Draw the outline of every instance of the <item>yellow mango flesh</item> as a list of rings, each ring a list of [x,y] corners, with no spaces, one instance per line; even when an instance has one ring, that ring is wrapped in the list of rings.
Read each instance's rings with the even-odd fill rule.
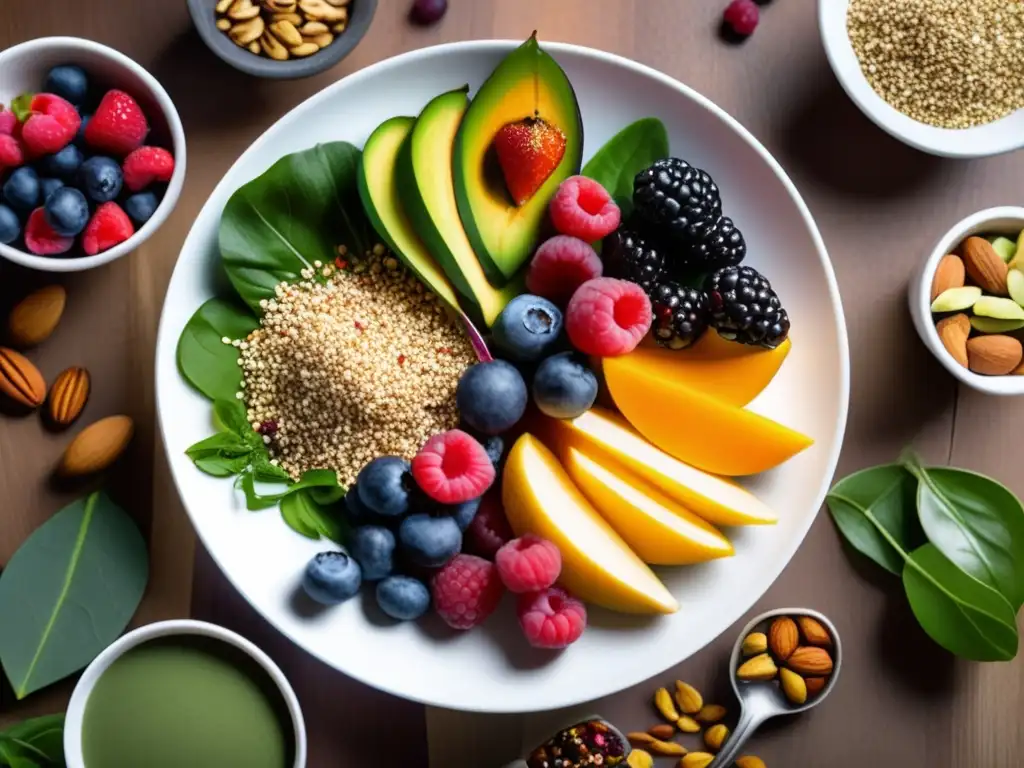
[[[524,434],[516,442],[507,458],[502,481],[502,498],[506,515],[517,536],[532,533],[551,541],[559,547],[562,559],[562,571],[559,582],[582,600],[620,612],[643,614],[668,614],[678,610],[679,604],[653,573],[596,511],[570,479],[553,453],[531,434]]]
[[[645,482],[620,468],[609,469],[577,449],[569,448],[562,458],[564,468],[577,486],[605,519],[644,562],[657,565],[685,565],[731,556],[734,552],[732,545],[718,530]]]
[[[603,373],[611,396],[623,416],[649,441],[680,461],[714,474],[736,476],[756,474],[777,466],[814,443],[811,438],[758,414],[722,401],[682,383],[645,375],[642,367],[632,364],[626,356],[603,360]]]
[[[746,489],[732,481],[706,472],[679,461],[653,445],[628,424],[619,414],[596,407],[573,420],[544,419],[540,424],[546,438],[561,450],[575,447],[598,459],[605,466],[619,465],[647,481],[660,491],[713,525],[730,526],[774,524],[778,519],[771,509]]]

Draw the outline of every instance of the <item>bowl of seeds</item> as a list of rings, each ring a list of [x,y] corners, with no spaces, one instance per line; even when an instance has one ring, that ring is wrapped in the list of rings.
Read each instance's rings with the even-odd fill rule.
[[[368,30],[376,9],[377,0],[188,0],[189,10],[200,37],[217,56],[235,68],[254,76],[277,79],[296,79],[320,73],[340,62],[359,42]]]
[[[953,158],[985,157],[1012,151],[1024,146],[1024,5],[1000,0],[819,0],[819,24],[826,53],[839,82],[858,107],[877,125],[899,140],[926,153]]]

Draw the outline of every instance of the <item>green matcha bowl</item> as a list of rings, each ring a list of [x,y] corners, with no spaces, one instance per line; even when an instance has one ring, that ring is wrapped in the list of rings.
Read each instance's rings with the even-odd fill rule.
[[[65,758],[68,768],[112,768],[125,765],[145,765],[149,768],[223,768],[230,765],[244,765],[248,768],[305,768],[307,757],[305,725],[297,697],[281,670],[262,650],[238,634],[212,624],[188,619],[149,624],[125,635],[103,651],[85,670],[74,691],[67,710],[64,737]]]

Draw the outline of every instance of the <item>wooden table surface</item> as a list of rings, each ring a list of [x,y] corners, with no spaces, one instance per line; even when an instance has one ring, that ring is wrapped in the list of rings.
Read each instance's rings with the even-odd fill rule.
[[[778,0],[765,7],[756,36],[740,47],[723,44],[715,35],[723,0],[454,0],[442,24],[426,31],[409,27],[406,0],[382,0],[371,30],[356,51],[334,70],[301,82],[256,81],[229,69],[207,51],[191,28],[183,0],[106,0],[102,3],[36,0],[0,14],[0,47],[46,35],[79,35],[117,47],[149,68],[164,83],[180,110],[188,138],[188,175],[181,201],[163,229],[132,256],[105,268],[61,279],[70,293],[67,313],[55,336],[32,355],[48,378],[72,363],[89,367],[96,387],[84,421],[123,411],[139,426],[131,451],[110,479],[115,494],[137,517],[152,545],[152,579],[136,623],[193,614],[249,634],[280,662],[299,692],[310,729],[310,767],[492,768],[515,755],[522,741],[542,738],[565,713],[517,717],[474,716],[419,707],[367,689],[309,658],[261,621],[231,589],[195,542],[168,475],[154,420],[153,351],[160,308],[180,245],[209,192],[236,157],[278,117],[332,81],[391,55],[441,42],[495,37],[521,39],[537,28],[542,39],[574,42],[622,54],[666,72],[708,96],[745,124],[783,164],[806,199],[828,246],[840,285],[850,334],[853,378],[849,424],[839,474],[890,460],[911,443],[929,460],[982,470],[1024,494],[1021,466],[1024,411],[1016,400],[987,398],[956,386],[916,339],[906,307],[905,285],[917,262],[952,222],[983,207],[1021,202],[1022,155],[968,162],[945,161],[920,154],[881,134],[845,97],[828,67],[817,33],[815,0]],[[970,665],[940,650],[917,628],[898,583],[846,554],[827,514],[821,514],[794,560],[754,610],[790,605],[815,607],[833,618],[844,638],[845,673],[828,703],[809,715],[768,726],[749,746],[773,768],[871,765],[880,768],[1000,768],[1020,765],[1024,741],[1017,714],[1024,703],[1024,662]],[[0,565],[32,530],[69,500],[44,479],[69,438],[45,433],[34,418],[0,420]],[[697,656],[650,682],[576,711],[601,713],[628,731],[655,722],[648,700],[655,686],[682,677],[731,707],[724,666],[737,626]],[[62,708],[72,685],[67,681],[17,704],[3,691],[0,722]],[[0,267],[1,308],[40,280],[3,263]]]

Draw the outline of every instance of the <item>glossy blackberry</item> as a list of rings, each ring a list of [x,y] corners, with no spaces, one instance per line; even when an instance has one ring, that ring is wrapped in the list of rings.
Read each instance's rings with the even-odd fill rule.
[[[747,248],[742,234],[729,217],[722,216],[717,218],[706,227],[699,230],[689,244],[683,248],[679,256],[681,269],[708,272],[726,267],[739,265],[746,256]]]
[[[660,228],[664,234],[680,240],[694,239],[698,234],[721,215],[722,206],[718,187],[707,173],[678,158],[669,158],[658,161],[635,177],[633,200],[636,211],[648,222]]]
[[[620,278],[640,285],[649,294],[664,275],[666,259],[664,252],[658,245],[634,229],[621,226],[605,240],[602,249],[605,276]]]
[[[790,320],[777,295],[766,278],[751,267],[739,267],[733,266],[721,269],[710,275],[705,282],[705,290],[709,299],[711,312],[710,324],[723,338],[741,343],[774,349],[787,338],[790,328]]]
[[[658,344],[673,350],[681,350],[690,346],[705,333],[709,325],[710,313],[710,306],[707,294],[703,290],[687,287],[671,282],[658,284],[651,294],[654,321],[652,327],[653,336]]]

